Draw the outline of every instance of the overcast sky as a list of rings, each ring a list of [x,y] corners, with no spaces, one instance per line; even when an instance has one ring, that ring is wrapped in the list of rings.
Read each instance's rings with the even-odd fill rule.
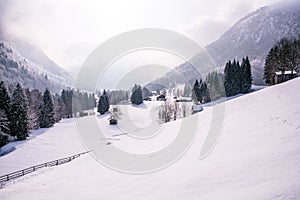
[[[68,69],[76,66],[80,66],[90,52],[105,40],[117,34],[134,29],[141,28],[162,28],[177,31],[186,35],[200,44],[204,46],[214,41],[239,19],[249,13],[262,6],[272,4],[281,0],[117,0],[105,0],[107,1],[96,0],[0,0],[2,28],[4,27],[10,34],[14,34],[27,40],[43,49],[50,58],[60,65]]]

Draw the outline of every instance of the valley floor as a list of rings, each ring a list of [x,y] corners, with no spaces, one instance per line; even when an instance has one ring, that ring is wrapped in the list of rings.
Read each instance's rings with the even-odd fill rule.
[[[199,113],[190,117],[198,117],[198,125],[196,138],[191,146],[182,158],[169,167],[154,173],[135,175],[117,172],[102,165],[95,160],[92,155],[85,155],[71,162],[57,167],[45,168],[33,173],[6,183],[0,191],[0,199],[4,200],[15,199],[31,200],[58,199],[96,199],[196,199],[300,199],[300,193],[300,89],[300,78],[275,86],[271,87],[225,102],[225,116],[220,139],[212,152],[204,159],[199,159],[200,151],[206,134],[209,129],[213,112],[213,107],[207,107],[204,112]],[[124,116],[123,127],[121,120],[120,128],[108,126],[107,116],[96,117],[100,127],[107,136],[98,142],[105,143],[112,137],[118,139],[112,141],[112,145],[133,153],[146,153],[156,151],[168,145],[174,138],[183,120],[178,120],[162,126],[152,118],[150,110],[157,109],[157,104],[150,102],[145,104],[143,108],[129,106],[130,112],[137,114]],[[36,164],[85,151],[78,134],[73,120],[65,120],[28,141],[18,146],[16,150],[0,158],[0,172],[3,174]],[[120,135],[125,127],[127,132],[133,132],[149,126],[161,128],[160,134],[147,140],[136,140],[126,135]],[[137,126],[127,128],[125,121],[134,120]]]

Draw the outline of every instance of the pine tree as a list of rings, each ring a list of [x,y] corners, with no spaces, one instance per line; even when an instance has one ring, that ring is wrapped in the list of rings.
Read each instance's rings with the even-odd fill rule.
[[[109,111],[110,104],[109,101],[108,95],[106,91],[104,89],[103,94],[104,100],[104,104],[105,112]]]
[[[299,43],[298,44],[297,40],[294,40],[290,42],[290,56],[289,69],[292,73],[293,74],[295,73],[298,68],[298,67],[300,63],[300,49],[298,45]]]
[[[29,125],[27,112],[28,110],[28,104],[27,99],[24,93],[23,89],[19,83],[18,83],[15,88],[12,96],[10,114],[10,118],[9,116],[10,121],[9,125],[10,131],[10,135],[15,136],[16,136],[18,140],[25,140],[28,135],[29,131]]]
[[[251,65],[248,57],[247,55],[246,59],[243,58],[241,66],[241,92],[244,93],[248,93],[251,88],[252,82],[253,78],[252,80]]]
[[[54,107],[52,96],[49,90],[48,91],[47,87],[43,95],[43,99],[41,107],[41,111],[39,117],[39,124],[41,128],[48,128],[53,126],[55,122],[55,118]]]
[[[62,101],[63,106],[62,104],[63,109],[62,112],[63,112],[63,116],[67,118],[71,118],[73,117],[72,102],[73,91],[71,90],[63,90],[61,95]]]
[[[202,98],[201,100],[202,96],[200,88],[200,84],[197,79],[194,84],[192,92],[193,92],[193,97],[192,95],[193,100],[197,102],[201,102]],[[200,80],[200,81],[202,85],[202,80]]]
[[[285,71],[289,70],[290,52],[289,42],[288,39],[284,38],[279,41],[278,46],[280,47],[279,50],[278,59],[279,63],[276,67],[275,70],[281,72],[282,76],[281,75],[282,80],[280,80],[280,82],[284,82],[285,78]]]
[[[200,79],[199,86],[199,97],[198,98],[200,103],[204,102],[203,101],[204,92],[203,83],[202,79]]]
[[[8,129],[9,131],[8,126],[8,120],[6,115],[4,111],[2,110],[0,110],[0,147],[1,147],[8,143],[8,135],[1,130],[7,131]]]
[[[99,99],[98,105],[98,109],[97,110],[101,115],[105,114],[106,110],[106,106],[105,103],[106,101],[104,96],[102,94]]]
[[[289,40],[285,38],[283,38],[272,47],[269,52],[266,58],[264,69],[264,79],[267,84],[271,85],[275,84],[275,72],[281,72],[281,79],[276,81],[278,82],[276,83],[285,81],[285,71],[286,71],[290,70],[292,73],[291,78],[295,77],[294,72],[295,74],[295,71],[299,70],[298,67],[300,63],[300,53],[299,44],[300,40]]]
[[[9,124],[10,106],[10,98],[8,94],[6,86],[5,86],[3,81],[1,81],[0,84],[0,110],[2,119],[0,119],[2,121],[0,125],[0,132],[7,133],[9,133],[9,129],[8,122]]]
[[[241,91],[241,82],[242,78],[241,73],[241,69],[239,63],[239,61],[235,61],[235,59],[232,66],[233,69],[232,74],[233,72],[232,77],[233,77],[232,84],[233,82],[232,89],[232,95],[236,95],[240,93]]]
[[[204,103],[212,101],[211,100],[209,90],[207,84],[205,80],[203,83],[203,101]]]
[[[275,62],[275,51],[272,47],[268,54],[266,58],[264,69],[264,76],[263,78],[268,85],[274,85],[275,83],[275,66],[274,68]]]
[[[138,105],[142,103],[143,103],[142,92],[141,86],[139,85],[137,85],[135,84],[132,90],[131,99],[132,104]]]
[[[227,62],[224,70],[224,87],[226,92],[226,96],[232,96],[233,94],[232,87],[233,89],[233,74],[231,61],[229,59],[229,62]]]

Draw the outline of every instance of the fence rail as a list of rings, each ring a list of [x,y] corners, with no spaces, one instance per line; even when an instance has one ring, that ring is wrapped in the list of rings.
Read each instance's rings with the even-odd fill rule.
[[[63,158],[56,160],[51,161],[41,164],[37,165],[27,168],[11,173],[1,176],[0,177],[0,183],[3,182],[9,181],[9,180],[20,177],[33,172],[41,168],[54,166],[63,164],[71,161],[79,157],[84,154],[91,152],[89,151],[85,151],[87,152],[78,153],[80,154],[73,155],[69,157]]]

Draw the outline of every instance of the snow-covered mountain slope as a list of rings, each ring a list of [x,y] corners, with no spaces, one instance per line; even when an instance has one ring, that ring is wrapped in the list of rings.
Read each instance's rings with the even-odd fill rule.
[[[202,160],[198,159],[202,143],[211,121],[212,107],[208,107],[202,112],[190,117],[199,116],[199,126],[196,139],[184,156],[170,167],[152,174],[133,175],[116,172],[103,166],[87,155],[66,164],[56,167],[43,169],[8,183],[0,190],[0,198],[4,200],[13,199],[35,200],[48,199],[152,199],[240,199],[300,199],[300,120],[300,92],[300,77],[288,82],[245,95],[229,101],[225,102],[225,121],[221,133],[221,138],[210,155]],[[81,151],[82,147],[77,145],[79,140],[74,129],[69,129],[71,120],[46,131],[6,156],[0,158],[1,170],[10,163],[17,164],[22,157],[26,158],[25,162],[39,158],[47,157],[50,151],[57,152],[69,149]],[[144,152],[154,151],[172,140],[182,120],[177,121],[166,124],[159,136],[148,140],[134,141],[126,135],[118,136],[119,140],[112,144],[131,152]],[[119,130],[108,125],[106,117],[97,117],[102,129],[109,135],[116,134]],[[149,115],[145,115],[145,109],[153,108],[150,101],[144,106],[140,116],[140,121],[149,120]],[[134,107],[136,116],[138,114],[138,110]]]
[[[254,84],[264,84],[263,79],[263,69],[266,56],[272,46],[282,38],[298,38],[300,35],[300,4],[298,3],[286,4],[288,5],[279,4],[263,7],[244,17],[237,22],[216,41],[205,47],[206,51],[211,57],[219,68],[223,70],[227,61],[235,59],[241,60],[244,57],[249,56],[252,66],[252,72],[254,80]],[[187,80],[192,81],[200,78],[200,74],[188,63],[183,63],[157,81],[155,82],[163,82],[170,86],[174,85],[181,78],[177,75],[179,71]]]
[[[60,67],[56,64],[41,50],[37,47],[31,45],[21,40],[2,35],[1,33],[0,40],[0,79],[10,83],[19,82],[25,87],[41,89],[39,90],[43,91],[47,87],[56,92],[60,90],[61,88],[73,85],[74,79],[67,71]]]
[[[236,23],[216,41],[206,47],[207,51],[214,60],[218,66],[224,66],[229,59],[240,59],[248,55],[252,63],[254,73],[253,73],[256,83],[262,83],[263,69],[266,56],[272,46],[282,38],[297,38],[300,34],[300,3],[293,3],[289,5],[281,4],[263,7],[254,12],[249,14],[241,19]]]

